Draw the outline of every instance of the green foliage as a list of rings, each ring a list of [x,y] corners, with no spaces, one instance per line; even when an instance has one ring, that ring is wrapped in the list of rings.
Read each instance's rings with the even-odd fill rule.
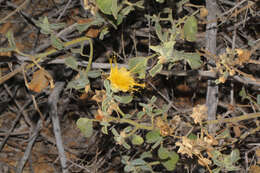
[[[197,20],[194,16],[189,16],[191,17],[188,17],[184,25],[184,35],[187,41],[193,42],[196,41],[196,35],[198,31]]]
[[[53,34],[51,34],[51,43],[53,47],[59,50],[60,50],[64,49],[63,42]]]
[[[193,133],[192,133],[188,135],[188,138],[194,140],[198,139],[197,138],[197,136]]]
[[[155,65],[149,72],[149,74],[153,77],[162,70],[163,66],[163,65],[158,63],[158,64]]]
[[[260,106],[260,94],[258,94],[257,97],[257,104],[259,104]]]
[[[92,135],[93,131],[93,123],[91,119],[85,118],[79,118],[76,123],[78,128],[79,128],[84,135],[84,136],[89,137]]]
[[[135,3],[128,2],[127,0],[120,1],[116,0],[105,0],[107,1],[101,0],[97,0],[96,2],[98,7],[104,14],[109,15],[109,17],[107,18],[112,25],[116,28],[117,28],[117,26],[121,24],[123,20],[131,11],[135,10],[135,7],[141,8],[145,8],[143,6],[144,1],[142,0],[138,1]],[[112,19],[108,18],[112,15],[114,19],[110,20]]]
[[[169,171],[173,171],[175,169],[176,165],[177,161],[178,163],[179,158],[178,154],[173,151],[169,151],[165,148],[161,146],[158,151],[158,155],[161,160],[165,160],[163,161],[161,161],[163,166]]]
[[[83,73],[85,72],[80,71],[79,74],[79,78],[77,79],[72,80],[68,83],[67,88],[68,89],[74,89],[79,90],[85,88],[85,86],[89,84],[89,82],[87,74]]]
[[[122,163],[126,165],[124,168],[124,171],[127,172],[133,172],[135,173],[143,171],[151,171],[152,173],[152,169],[151,168],[147,162],[140,158],[138,159],[130,160],[130,157],[128,156],[123,156],[122,159]]]
[[[132,101],[133,97],[132,95],[128,95],[126,96],[114,96],[114,97],[116,100],[117,101],[120,103],[128,104],[129,103]]]
[[[94,26],[101,26],[105,24],[105,22],[104,17],[103,19],[100,15],[96,15],[96,17],[94,18],[95,19],[87,23],[81,24],[77,24],[76,28],[77,28],[78,31],[82,33],[83,32],[89,29],[89,27]],[[103,37],[106,33],[105,34],[103,30]]]
[[[127,93],[114,92],[108,80],[104,80],[105,93],[101,92],[100,101],[97,101],[98,112],[101,118],[79,118],[76,123],[81,132],[87,137],[91,137],[93,133],[93,121],[97,122],[102,126],[101,132],[107,135],[112,135],[114,140],[117,145],[121,145],[126,151],[122,156],[122,163],[125,164],[124,172],[143,172],[148,171],[153,172],[153,166],[159,165],[163,165],[167,171],[173,171],[179,159],[179,155],[174,151],[176,146],[164,147],[172,139],[182,149],[188,146],[200,153],[195,156],[203,156],[202,151],[207,150],[210,146],[212,157],[213,165],[207,165],[217,167],[213,172],[240,170],[236,163],[240,158],[239,150],[233,149],[229,155],[223,154],[212,145],[208,143],[209,140],[203,141],[203,139],[211,135],[203,136],[204,132],[203,124],[200,125],[201,132],[197,135],[190,133],[184,144],[179,142],[183,136],[179,137],[174,136],[180,131],[176,131],[168,117],[168,111],[172,105],[171,103],[162,105],[157,103],[157,97],[154,96],[150,99],[143,99],[146,101],[139,101],[133,93]],[[175,49],[176,44],[180,39],[195,43],[198,30],[198,22],[195,16],[196,12],[175,20],[172,13],[175,10],[181,11],[188,0],[182,0],[177,2],[177,9],[166,8],[160,11],[158,15],[150,16],[146,15],[147,20],[151,21],[151,26],[154,27],[157,39],[159,43],[155,45],[149,45],[154,54],[146,58],[145,56],[130,58],[128,63],[129,71],[140,79],[147,79],[147,75],[153,77],[162,71],[167,65],[169,70],[181,61],[185,61],[191,69],[199,69],[202,65],[200,54],[196,52],[189,52]],[[66,27],[66,23],[53,23],[50,18],[45,16],[36,20],[32,19],[39,28],[41,33],[47,37],[54,48],[52,51],[41,54],[36,54],[34,59],[39,60],[44,57],[65,49],[89,59],[87,68],[83,69],[78,61],[74,57],[70,56],[65,59],[65,64],[70,68],[77,72],[77,76],[68,82],[67,89],[83,90],[90,82],[89,78],[97,78],[101,76],[101,70],[90,70],[93,53],[93,46],[90,38],[83,37],[70,41],[61,40],[57,34],[60,30]],[[95,0],[96,4],[99,10],[91,20],[83,24],[76,24],[77,34],[82,34],[90,28],[94,26],[100,29],[99,39],[102,40],[112,27],[117,28],[131,12],[137,9],[143,9],[144,0],[135,1],[121,0]],[[26,55],[17,50],[14,36],[12,30],[9,30],[6,35],[8,42],[8,48],[0,48],[0,52],[8,52],[13,51],[24,56]],[[260,94],[257,95],[257,100],[248,94],[243,86],[239,94],[243,100],[248,100],[252,103],[260,105]],[[214,136],[214,140],[225,139],[232,139],[229,128]],[[142,148],[141,152],[136,153],[133,157],[128,156],[131,147]],[[88,55],[84,54],[83,50],[85,41],[89,41],[90,45],[90,51]],[[125,112],[121,108],[129,105],[139,107],[134,111]],[[148,66],[148,61],[153,59],[155,63],[152,67]],[[170,128],[174,131],[170,134],[162,133]],[[228,71],[224,71],[223,75],[225,79],[229,76]],[[170,3],[163,0],[156,0],[157,3]],[[124,128],[123,130],[118,128],[117,124],[121,124]],[[188,154],[188,148],[185,154],[195,155],[192,151]],[[80,45],[72,49],[72,45]],[[194,143],[203,145],[198,147]],[[146,72],[149,68],[149,74]],[[200,139],[198,135],[202,135]],[[161,122],[157,121],[160,118]]]
[[[7,35],[5,35],[8,40],[9,46],[10,47],[4,48],[0,48],[0,52],[8,52],[12,51],[16,49],[16,46],[13,34],[13,31],[11,29],[5,34]]]
[[[100,70],[92,70],[88,72],[88,77],[91,78],[97,78],[101,76],[102,71]]]
[[[151,131],[146,134],[146,142],[149,143],[154,143],[160,140],[161,140],[162,137],[160,136],[160,132],[156,130],[155,131]]]
[[[239,96],[242,97],[242,101],[246,100],[244,99],[249,99],[249,98],[246,92],[245,87],[242,87],[241,91],[239,92]]]
[[[231,138],[230,130],[229,129],[225,129],[224,131],[216,136],[216,139],[222,139],[227,138]]]
[[[144,141],[144,139],[139,135],[135,135],[135,134],[132,136],[132,140],[131,141],[133,145],[142,145]]]
[[[131,147],[130,145],[126,143],[125,138],[121,133],[119,134],[114,127],[113,129],[112,127],[112,132],[114,136],[115,141],[119,144],[123,146],[125,148],[129,150]]]
[[[134,93],[127,94],[113,91],[108,80],[104,80],[105,93],[102,92],[101,101],[98,101],[98,112],[101,118],[79,118],[76,123],[81,132],[87,137],[91,137],[93,133],[93,121],[97,122],[102,126],[101,132],[107,135],[112,135],[114,140],[117,145],[121,145],[127,152],[132,147],[145,148],[147,150],[130,157],[126,151],[122,156],[122,163],[125,164],[124,172],[153,172],[153,166],[159,165],[163,165],[167,171],[173,171],[179,159],[179,155],[169,147],[163,147],[171,138],[178,140],[181,138],[175,138],[175,132],[168,135],[163,132],[173,126],[166,115],[172,104],[157,106],[157,99],[155,96],[143,102],[136,102]],[[185,61],[191,69],[199,69],[202,65],[200,54],[196,52],[188,52],[175,49],[175,45],[179,39],[195,42],[198,29],[198,22],[195,16],[196,12],[188,16],[175,20],[172,14],[173,9],[167,8],[160,11],[158,15],[146,16],[147,20],[151,20],[151,24],[155,29],[156,36],[159,43],[156,45],[150,45],[150,49],[155,53],[149,57],[138,57],[130,58],[128,63],[129,71],[140,79],[146,79],[148,74],[152,77],[161,72],[167,65],[169,70],[181,61]],[[40,32],[48,37],[52,46],[55,48],[50,52],[36,55],[36,60],[46,57],[51,54],[65,49],[89,58],[89,64],[87,68],[83,69],[80,64],[74,57],[70,56],[65,59],[65,64],[70,68],[77,72],[77,76],[68,82],[67,89],[83,90],[90,82],[89,78],[97,78],[101,76],[101,70],[90,70],[93,53],[93,46],[90,38],[84,37],[66,42],[60,39],[57,35],[60,29],[64,29],[66,25],[63,23],[52,23],[49,17],[44,17],[37,20],[33,20],[40,29]],[[83,24],[76,24],[77,32],[82,34],[90,28],[94,26],[100,29],[99,39],[102,40],[106,34],[110,32],[111,26],[116,29],[130,13],[137,9],[143,9],[144,0],[135,1],[135,2],[124,0],[96,0],[96,4],[99,10],[95,16],[90,21]],[[213,149],[212,154],[212,160],[217,167],[213,172],[240,170],[236,163],[240,158],[238,149],[234,149],[229,155],[223,154],[212,146]],[[9,46],[6,48],[1,48],[0,52],[8,52],[13,51],[24,55],[16,49],[15,37],[10,29],[6,35]],[[260,95],[257,95],[257,102],[247,94],[244,87],[239,94],[242,98],[242,101],[246,99],[255,104],[260,104]],[[190,132],[188,139],[185,144],[177,145],[181,147],[190,146],[197,141],[199,137]],[[140,110],[124,113],[125,109],[121,110],[122,106],[134,105],[133,101]],[[229,129],[227,129],[215,137],[216,140],[221,139],[231,138]],[[90,52],[86,56],[83,51],[85,41],[90,41]],[[178,11],[182,10],[185,4],[189,0],[182,0],[177,3]],[[148,66],[148,61],[152,59],[156,61],[153,67]],[[125,128],[122,130],[118,128],[117,124],[121,124]],[[157,3],[164,3],[167,1],[161,0],[156,0]],[[69,48],[75,44],[80,44],[75,48]],[[223,76],[227,78],[229,75],[226,71]],[[158,117],[163,122],[157,123]],[[200,127],[202,132],[204,127]],[[149,74],[146,72],[149,68]]]
[[[65,24],[63,23],[54,23],[50,24],[48,19],[45,15],[45,17],[41,18],[37,21],[35,21],[35,24],[42,29],[39,31],[43,34],[53,34],[54,32],[55,31],[61,29],[65,27]]]
[[[220,153],[218,150],[215,150],[211,151],[211,153],[213,157],[214,164],[215,164],[219,167],[212,171],[215,172],[219,172],[220,170],[227,171],[236,171],[240,170],[240,167],[236,166],[235,167],[235,163],[240,159],[240,154],[238,149],[234,149],[236,150],[232,150],[232,152],[228,155]]]
[[[14,39],[13,33],[12,30],[9,30],[6,35],[6,37],[7,37],[10,48],[15,48],[16,46]]]
[[[162,165],[169,171],[173,171],[175,169],[176,165],[177,161],[178,163],[179,158],[178,154],[174,152],[171,152],[169,158],[169,160],[162,162]]]
[[[128,66],[129,64],[129,70],[134,73],[138,74],[138,76],[140,79],[144,79],[146,75],[146,71],[147,63],[148,59],[144,57],[134,57],[136,58],[131,58],[129,61]]]
[[[78,70],[78,63],[74,57],[67,57],[65,60],[65,64],[74,70]]]
[[[101,0],[96,0],[96,3],[99,9],[105,14],[110,15],[112,14],[112,3],[117,3],[117,0],[116,2],[112,2],[116,0],[105,0],[107,1]],[[115,5],[113,6],[114,8],[115,6]],[[116,10],[115,8],[114,10]]]
[[[161,44],[154,46],[150,46],[150,48],[158,54],[159,54],[159,61],[157,63],[149,72],[152,77],[154,76],[162,70],[163,64],[171,63],[170,65],[171,67],[173,63],[177,63],[179,61],[183,60],[187,61],[190,66],[192,69],[196,69],[200,67],[202,63],[200,59],[200,55],[197,53],[187,53],[183,51],[178,51],[174,49],[174,44],[175,46],[177,36],[182,32],[182,28],[180,27],[180,23],[182,23],[184,19],[180,19],[177,23],[172,20],[172,16],[171,11],[166,10],[167,15],[168,13],[168,18],[161,18],[154,16],[150,17],[155,23],[155,25],[156,33],[161,42]],[[197,28],[197,21],[195,17],[193,16],[189,16],[184,25],[184,34],[185,38],[189,41],[194,41],[196,40]],[[160,24],[160,20],[166,21],[164,20],[168,20],[172,25],[171,29],[167,29],[166,31],[162,32],[162,28]],[[160,60],[161,57],[162,60]]]
[[[159,158],[163,160],[169,158],[170,152],[165,148],[161,146],[158,151],[158,154]]]

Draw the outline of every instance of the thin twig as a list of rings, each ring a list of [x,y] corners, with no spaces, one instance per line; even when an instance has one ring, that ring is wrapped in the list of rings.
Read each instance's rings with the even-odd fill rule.
[[[55,136],[56,141],[56,145],[58,149],[60,159],[62,170],[63,173],[68,173],[67,159],[66,157],[64,148],[61,135],[61,131],[59,119],[58,115],[58,111],[57,104],[59,99],[59,95],[62,91],[64,87],[65,83],[63,82],[57,82],[55,87],[48,99],[48,104],[50,107],[50,109],[49,114],[52,120],[53,129]]]
[[[71,2],[71,0],[69,0],[62,12],[61,14],[60,12],[59,18],[58,16],[57,21],[59,21],[64,14],[65,12],[68,8]]]
[[[27,146],[23,156],[19,162],[18,161],[16,173],[22,173],[24,167],[30,155],[31,151],[36,139],[37,138],[42,127],[42,123],[41,119],[39,120],[38,121],[36,127],[33,131],[34,132],[31,137],[31,139]]]
[[[216,119],[216,115],[218,102],[218,85],[216,85],[214,80],[208,80],[207,94],[206,99],[206,104],[208,108],[208,118],[209,120],[213,120]],[[216,55],[216,47],[217,23],[215,22],[211,23],[208,23],[206,27],[206,50],[213,54],[214,55]],[[217,5],[216,1],[208,0],[206,0],[206,7],[209,12],[210,12],[208,16],[207,17],[207,21],[213,21],[217,20]],[[209,125],[209,132],[211,133],[215,133],[215,125]],[[214,61],[211,62],[209,62],[214,64]]]
[[[5,23],[3,22],[12,16],[19,11],[25,7],[25,5],[31,0],[25,0],[21,5],[12,12],[5,17],[1,20],[0,19],[0,24]]]
[[[22,114],[21,110],[22,111],[28,106],[31,104],[32,100],[30,99],[31,100],[27,101],[21,109],[19,113],[18,112],[17,116],[14,121],[11,127],[5,136],[1,144],[0,145],[0,151],[2,150],[7,140],[14,129],[15,127],[22,115]]]

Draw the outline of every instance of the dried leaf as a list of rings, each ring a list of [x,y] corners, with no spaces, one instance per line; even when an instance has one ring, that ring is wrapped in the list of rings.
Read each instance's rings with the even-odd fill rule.
[[[89,28],[86,33],[85,35],[88,37],[92,38],[96,38],[99,34],[100,33],[100,29],[93,28]]]
[[[0,34],[5,35],[11,27],[12,26],[11,22],[8,22],[4,24],[0,27]]]
[[[7,51],[9,52],[0,52],[0,56],[4,56],[11,57],[12,55],[11,56],[11,51]]]
[[[240,137],[241,135],[241,131],[239,126],[234,126],[233,128],[235,135],[235,137]]]
[[[250,167],[249,172],[250,173],[259,173],[260,171],[260,167],[258,165],[254,165]]]
[[[241,65],[244,63],[247,63],[249,60],[251,56],[251,52],[249,50],[245,49],[236,49],[236,51],[238,55],[238,61],[237,59],[238,62],[237,63]]]
[[[201,8],[200,9],[200,18],[205,18],[208,14],[208,10],[204,7],[203,7]]]
[[[39,69],[38,71],[34,72],[32,79],[28,86],[29,89],[33,91],[38,93],[42,91],[44,89],[51,83],[52,83],[50,74],[43,69]],[[54,87],[53,85],[52,87]]]

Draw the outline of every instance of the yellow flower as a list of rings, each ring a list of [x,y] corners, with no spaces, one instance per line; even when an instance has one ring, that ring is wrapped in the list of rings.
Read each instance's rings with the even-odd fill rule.
[[[132,73],[124,67],[120,68],[118,68],[116,61],[114,61],[115,65],[113,68],[112,63],[112,59],[110,59],[111,68],[110,75],[108,78],[108,80],[110,80],[112,88],[113,89],[116,91],[121,91],[125,92],[129,91],[138,90],[134,88],[134,86],[145,87],[145,84],[140,84],[136,82],[134,78]]]

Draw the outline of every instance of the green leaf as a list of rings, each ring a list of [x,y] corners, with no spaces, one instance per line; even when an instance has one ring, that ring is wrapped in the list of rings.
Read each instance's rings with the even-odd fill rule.
[[[59,39],[53,34],[51,36],[51,43],[53,47],[59,50],[60,50],[64,49],[63,42]]]
[[[107,135],[108,135],[108,128],[107,130],[108,126],[109,126],[111,125],[107,122],[100,122],[100,126],[101,124],[103,126],[101,130],[102,132],[103,133]]]
[[[92,120],[91,120],[87,118],[79,118],[76,123],[77,125],[77,126],[84,135],[84,136],[89,137],[92,135],[93,131],[93,124]]]
[[[176,164],[177,163],[179,159],[179,155],[174,151],[171,151],[170,154],[170,159]]]
[[[111,98],[110,97],[106,97],[103,101],[101,107],[101,108],[103,112],[107,112],[107,110],[110,105],[109,104],[111,100]]]
[[[192,69],[196,69],[200,67],[201,67],[202,63],[201,58],[200,60],[200,55],[197,53],[186,53],[185,58],[187,62],[188,62]]]
[[[133,166],[144,165],[147,163],[142,159],[138,158],[140,159],[135,159],[131,161],[131,163]]]
[[[153,156],[151,152],[152,151],[147,151],[149,152],[143,152],[140,157],[140,158],[144,159],[145,158],[153,158]]]
[[[231,161],[233,163],[237,162],[240,158],[240,154],[238,149],[234,149],[233,151],[232,149],[231,155],[230,153]]]
[[[151,166],[147,164],[145,165],[138,166],[138,168],[139,168],[144,172],[153,172],[153,170]]]
[[[123,144],[122,144],[125,149],[130,150],[131,148],[131,146],[124,141]]]
[[[108,33],[109,33],[108,27],[104,27],[101,31],[99,35],[99,39],[102,40],[103,40],[105,35]]]
[[[239,93],[239,96],[242,97],[242,101],[243,101],[248,98],[245,88],[244,86]]]
[[[191,17],[188,17],[184,25],[184,35],[187,41],[193,42],[196,41],[196,35],[198,31],[197,20],[194,16],[189,16]]]
[[[257,104],[259,104],[260,106],[260,94],[257,94]]]
[[[145,114],[145,112],[141,111],[137,113],[137,118],[140,120]]]
[[[116,129],[113,127],[111,130],[114,136],[118,137],[119,136],[120,136]]]
[[[221,170],[221,168],[216,168],[211,171],[214,173],[219,173]]]
[[[116,21],[116,24],[117,26],[121,24],[122,23],[124,18],[126,17],[120,13],[119,12],[118,17]]]
[[[164,162],[162,162],[162,165],[169,171],[173,171],[176,167],[176,163],[177,163],[176,159],[171,159],[169,160],[168,160]]]
[[[127,95],[129,96],[114,96],[115,99],[120,103],[128,104],[129,103],[132,101],[133,97],[132,95]]]
[[[226,170],[229,171],[237,171],[242,169],[238,166],[230,165],[227,167],[226,166]]]
[[[156,2],[160,3],[164,3],[164,0],[156,0]]]
[[[162,143],[163,139],[161,136],[152,146],[152,149],[155,149],[156,148]]]
[[[115,19],[117,19],[118,13],[118,7],[117,0],[112,0],[112,4],[111,8],[112,14]]]
[[[229,129],[225,129],[223,132],[216,136],[216,139],[222,139],[227,138],[231,138],[230,130]]]
[[[161,138],[160,133],[158,130],[154,130],[149,132],[146,134],[146,142],[149,143],[154,143],[160,139]]]
[[[188,139],[195,140],[197,139],[197,136],[193,133],[192,133],[188,135]]]
[[[209,153],[211,153],[213,157],[212,158],[212,159],[215,165],[216,164],[218,166],[223,167],[224,166],[223,161],[223,157],[221,153],[217,150],[213,150]]]
[[[157,99],[157,97],[155,96],[151,96],[153,97],[149,100],[149,104],[153,104]]]
[[[158,64],[155,65],[149,72],[152,77],[153,77],[162,70],[163,65],[158,63]]]
[[[52,31],[50,27],[50,26],[47,16],[45,16],[45,17],[40,19],[40,21],[36,22],[36,25],[40,27],[41,28],[40,32],[43,34],[50,34]]]
[[[106,126],[105,126],[101,128],[102,133],[108,135],[108,130]]]
[[[165,148],[161,146],[158,151],[158,155],[160,159],[165,159],[169,158],[170,152]]]
[[[69,57],[65,59],[65,64],[71,68],[75,70],[78,70],[78,63],[74,57]]]
[[[89,81],[86,75],[84,74],[82,73],[84,72],[79,72],[81,73],[79,78],[74,80],[70,81],[67,86],[67,89],[73,88],[77,90],[79,90],[85,88],[86,85],[89,84]]]
[[[135,167],[132,165],[126,165],[124,168],[124,172],[129,172],[134,171]]]
[[[156,52],[162,54],[162,50],[161,52],[162,46],[161,45],[153,46],[151,44],[150,49],[151,49]]]
[[[144,140],[140,135],[135,135],[135,133],[132,137],[132,140],[131,141],[133,145],[139,145],[143,144]]]
[[[122,130],[126,133],[130,133],[133,129],[133,127],[132,126],[128,126]]]
[[[98,26],[104,23],[104,19],[100,18],[102,17],[98,17],[96,18],[92,21],[87,23],[82,24],[78,24],[76,27],[78,31],[82,33],[82,32],[86,31],[89,27],[94,26]]]
[[[112,13],[111,6],[112,8],[112,1],[114,0],[96,0],[96,4],[98,7],[104,14],[111,15]]]
[[[99,70],[92,70],[88,72],[88,77],[93,78],[97,78],[101,76],[101,71]]]
[[[123,17],[124,16],[128,15],[130,12],[134,10],[135,9],[131,6],[128,6],[124,8],[120,11],[120,13]]]
[[[66,25],[66,23],[53,23],[49,25],[51,30],[55,30],[64,29],[64,28]]]
[[[107,92],[110,92],[111,91],[111,87],[108,80],[104,80],[104,86]]]
[[[130,159],[130,156],[124,155],[123,154],[121,161],[121,163],[126,164],[128,164]]]
[[[144,0],[141,0],[137,1],[135,4],[134,2],[134,6],[138,7],[139,8],[144,9],[143,3],[144,5]]]
[[[163,39],[161,24],[160,26],[158,19],[155,24],[155,30],[157,35],[161,42],[165,42],[166,41],[164,37]]]
[[[147,62],[147,58],[143,57],[134,57],[136,58],[131,58],[129,61],[128,66],[129,64],[129,70],[134,73],[137,73],[139,78],[142,79],[144,79],[146,74]]]
[[[9,32],[6,33],[7,40],[8,38],[9,45],[11,48],[15,48],[16,46],[13,34],[13,32],[11,29],[7,31]]]

